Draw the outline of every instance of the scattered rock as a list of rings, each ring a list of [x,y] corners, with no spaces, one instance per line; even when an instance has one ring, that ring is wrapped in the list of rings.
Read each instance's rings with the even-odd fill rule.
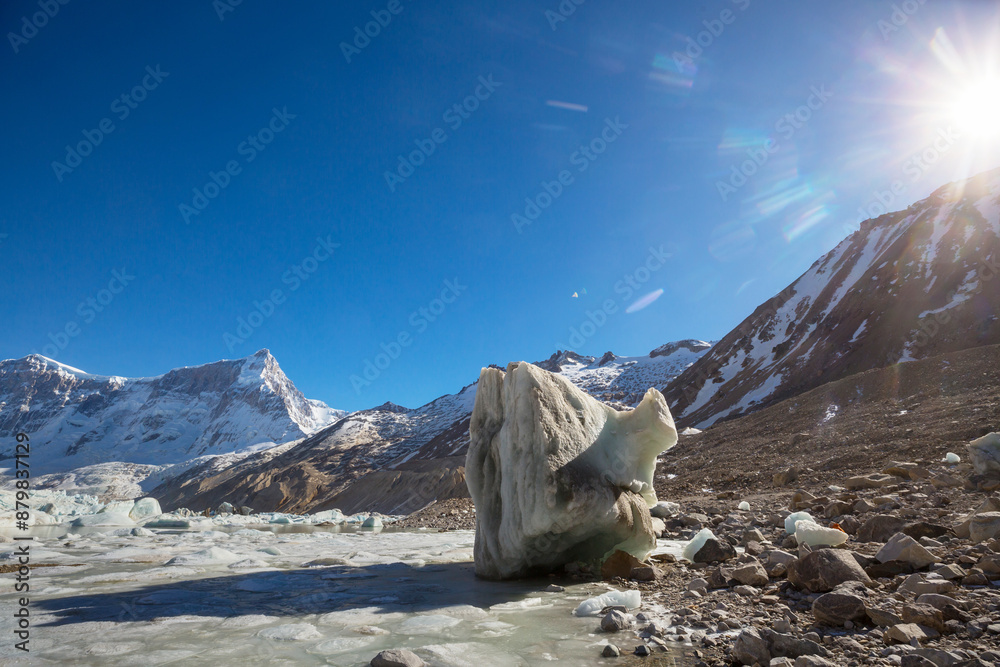
[[[701,563],[724,562],[735,558],[737,554],[735,547],[728,542],[714,537],[706,540],[704,544],[695,554],[692,560],[696,563]]]
[[[426,663],[410,650],[406,649],[389,649],[379,652],[370,662],[370,667],[426,667]]]
[[[866,613],[870,620],[876,625],[880,627],[887,628],[903,622],[901,618],[891,611],[879,608],[866,608]]]
[[[753,586],[763,586],[769,583],[769,578],[767,573],[762,565],[758,561],[754,560],[753,562],[737,567],[732,570],[732,578],[743,584]]]
[[[619,657],[621,653],[620,649],[616,646],[612,644],[606,644],[602,652],[602,657],[608,658],[611,657]]]
[[[733,658],[743,665],[770,665],[771,655],[766,642],[755,629],[746,629],[740,633],[734,643],[732,650]]]
[[[904,605],[902,612],[902,619],[904,623],[915,624],[932,628],[936,631],[943,634],[946,630],[944,615],[941,611],[928,604],[915,604]]]
[[[977,439],[968,445],[969,457],[976,472],[985,475],[1000,475],[1000,433],[993,432]]]
[[[895,478],[890,475],[875,473],[871,473],[873,474],[851,477],[845,483],[846,488],[851,490],[872,489],[884,487],[896,483]]]
[[[912,623],[902,623],[890,627],[884,634],[884,641],[888,644],[895,643],[904,644],[908,644],[938,637],[940,635],[935,630]]]
[[[866,583],[872,581],[849,551],[836,549],[820,549],[794,561],[788,565],[788,581],[798,588],[815,593],[829,592],[846,581],[860,581]]]
[[[934,539],[947,535],[950,531],[948,527],[923,521],[908,523],[900,530],[905,534],[918,540],[924,537]]]
[[[629,578],[632,570],[642,566],[641,561],[633,555],[627,552],[620,550],[615,550],[603,563],[601,569],[601,575],[603,580],[609,580],[618,577],[625,579]]]
[[[972,542],[977,543],[1000,537],[1000,512],[988,512],[977,514],[972,517],[969,528],[969,538]]]
[[[791,467],[782,472],[776,473],[772,476],[773,485],[781,487],[785,486],[797,480],[799,476],[799,470],[795,467]]]
[[[916,569],[921,569],[940,560],[913,538],[900,532],[894,535],[876,554],[876,559],[883,564],[890,561],[899,561],[908,563]]]
[[[606,632],[613,633],[619,632],[634,626],[635,622],[635,618],[626,612],[617,609],[613,609],[604,616],[601,621],[601,629]]]
[[[856,533],[855,538],[858,542],[886,542],[895,534],[901,531],[905,524],[904,520],[898,517],[883,514],[879,514],[872,517],[867,520]]]
[[[918,596],[929,593],[940,594],[944,594],[950,592],[955,589],[955,584],[938,577],[930,577],[920,574],[912,574],[899,586],[898,591],[903,592],[909,592]]]
[[[812,611],[817,622],[824,623],[831,626],[840,627],[847,621],[856,621],[864,619],[866,615],[865,600],[854,593],[833,591],[820,596],[813,602]]]

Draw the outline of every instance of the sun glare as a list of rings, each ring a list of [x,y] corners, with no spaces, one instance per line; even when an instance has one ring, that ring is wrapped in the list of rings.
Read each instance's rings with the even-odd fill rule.
[[[971,138],[978,138],[982,139],[1000,136],[1000,78],[989,78],[977,81],[967,86],[956,100],[952,108],[952,114],[962,133]]]

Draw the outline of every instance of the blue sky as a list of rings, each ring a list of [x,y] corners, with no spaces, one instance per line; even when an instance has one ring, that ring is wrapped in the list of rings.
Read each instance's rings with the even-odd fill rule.
[[[223,12],[221,2],[64,4],[45,18],[37,1],[1,5],[2,160],[0,357],[15,358],[37,351],[93,373],[144,376],[269,348],[302,392],[338,408],[359,409],[390,401],[413,407],[471,382],[485,364],[546,358],[560,345],[588,354],[642,354],[671,339],[718,339],[835,245],[898,182],[904,185],[888,208],[902,208],[951,180],[997,166],[995,140],[980,124],[956,135],[954,101],[994,66],[999,9],[991,2],[926,3],[733,1],[619,4],[589,0],[562,16],[557,0],[488,2],[451,6],[432,2],[242,3]]]

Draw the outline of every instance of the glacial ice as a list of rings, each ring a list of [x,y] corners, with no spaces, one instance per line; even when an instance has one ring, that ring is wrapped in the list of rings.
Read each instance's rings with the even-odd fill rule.
[[[630,609],[638,608],[641,604],[641,593],[636,590],[630,590],[624,591],[613,590],[595,597],[590,598],[580,603],[574,611],[574,615],[579,616],[593,616],[599,614],[602,609],[609,606],[615,606],[620,605]]]
[[[73,520],[70,525],[77,527],[121,526],[130,526],[136,523],[126,514],[114,512],[102,512],[97,514],[81,516]]]
[[[814,518],[810,513],[804,511],[794,512],[784,519],[784,527],[787,534],[794,534],[796,529],[796,522],[804,520],[814,522]]]
[[[960,463],[961,459],[958,455],[952,452],[948,452],[945,457],[944,462],[951,464],[955,464]]]
[[[657,455],[677,443],[677,432],[665,400],[657,390],[650,389],[635,410],[621,413],[591,398],[564,378],[522,362],[509,364],[506,373],[494,368],[482,369],[470,426],[470,443],[466,463],[467,482],[477,510],[476,573],[485,578],[503,579],[554,571],[573,561],[595,561],[620,548],[643,560],[656,545],[649,508],[657,502],[652,484]]]
[[[838,546],[845,543],[848,539],[848,535],[843,531],[832,528],[825,527],[811,520],[801,519],[795,522],[795,530],[794,535],[798,544],[804,544],[812,547],[821,546]]]
[[[717,539],[713,532],[707,528],[702,528],[684,547],[681,553],[682,558],[693,562],[694,556],[698,553],[708,540],[713,539]]]
[[[750,504],[746,501],[741,501],[738,506],[738,510],[743,511],[749,511],[751,508]]]
[[[146,518],[156,516],[162,514],[162,511],[158,501],[154,498],[147,497],[136,501],[128,514],[135,521],[140,521]]]
[[[592,593],[592,584],[565,582],[566,592],[542,592],[548,581],[490,582],[474,576],[472,531],[385,531],[378,533],[343,527],[263,526],[251,531],[238,522],[228,525],[210,523],[211,530],[145,529],[149,534],[118,533],[118,527],[44,527],[35,532],[34,558],[60,566],[47,568],[32,599],[32,656],[41,664],[79,664],[82,658],[101,665],[185,664],[194,666],[288,664],[363,665],[382,649],[406,646],[432,665],[590,664],[595,660],[593,616],[577,616],[572,612]],[[638,591],[611,591],[590,605],[623,604],[633,609],[641,602]],[[231,569],[229,565],[255,559],[268,569]],[[322,559],[340,563],[306,568],[303,564]],[[0,619],[0,632],[10,633],[12,618]],[[216,549],[239,558],[228,564]],[[163,565],[176,558],[189,565]],[[412,567],[403,561],[427,563]]]

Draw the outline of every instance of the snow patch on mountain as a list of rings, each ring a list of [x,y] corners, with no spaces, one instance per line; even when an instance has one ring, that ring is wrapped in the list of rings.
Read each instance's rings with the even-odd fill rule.
[[[249,357],[175,369],[159,376],[133,379],[87,373],[39,355],[0,362],[0,431],[7,433],[27,432],[38,445],[31,456],[37,474],[68,471],[76,468],[115,461],[156,466],[173,464],[206,455],[251,451],[311,435],[347,413],[305,398],[286,376],[266,349]]]

